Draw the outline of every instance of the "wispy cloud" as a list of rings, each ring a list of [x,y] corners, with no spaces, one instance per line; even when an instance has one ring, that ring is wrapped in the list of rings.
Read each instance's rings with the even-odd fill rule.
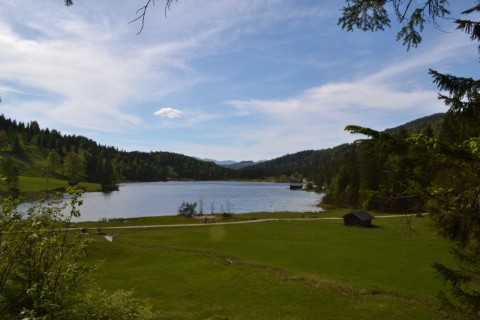
[[[472,59],[465,52],[476,52],[467,37],[452,37],[448,34],[433,37],[418,49],[407,53],[401,48],[375,43],[364,33],[346,34],[335,25],[340,5],[335,1],[249,0],[228,0],[204,2],[189,0],[176,1],[165,19],[163,6],[157,5],[149,10],[144,31],[137,37],[138,24],[128,24],[138,8],[138,1],[121,0],[114,6],[107,1],[77,1],[73,7],[67,8],[57,0],[0,1],[0,95],[3,99],[0,112],[23,121],[36,120],[42,125],[78,134],[88,132],[126,149],[138,148],[140,139],[145,150],[167,150],[211,158],[262,159],[306,149],[330,147],[353,139],[342,129],[349,123],[381,129],[445,109],[436,98],[436,88],[431,84],[426,71],[431,67],[447,72]]]

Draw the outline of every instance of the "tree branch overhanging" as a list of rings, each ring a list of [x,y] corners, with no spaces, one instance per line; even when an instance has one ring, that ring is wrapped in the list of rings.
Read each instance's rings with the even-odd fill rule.
[[[155,4],[155,0],[148,0],[146,4],[142,7],[137,10],[136,13],[138,16],[134,19],[129,22],[129,24],[140,20],[141,22],[141,27],[137,34],[137,35],[141,33],[143,30],[145,23],[145,19],[147,10],[150,4],[156,5]]]
[[[141,7],[136,11],[136,18],[135,18],[128,23],[130,24],[139,21],[141,21],[141,25],[140,29],[137,34],[137,35],[141,33],[143,31],[145,24],[145,20],[147,12],[147,11],[151,5],[155,7],[155,0],[147,0],[147,2]],[[166,0],[165,5],[165,16],[167,15],[167,11],[169,11],[173,2],[178,0]],[[64,0],[66,6],[70,6],[74,4],[73,0]]]
[[[143,30],[145,25],[145,21],[146,15],[150,5],[155,6],[155,0],[147,0],[147,1],[144,6],[140,7],[136,12],[137,17],[129,22],[129,24],[139,21],[141,21],[141,25],[140,29],[137,33],[138,36]],[[165,5],[165,16],[167,16],[167,11],[169,11],[174,0],[166,0]]]

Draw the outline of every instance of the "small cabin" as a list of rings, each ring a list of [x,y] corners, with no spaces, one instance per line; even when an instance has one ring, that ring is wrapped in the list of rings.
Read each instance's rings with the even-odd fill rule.
[[[371,221],[376,218],[373,215],[366,211],[353,211],[343,216],[345,226],[357,226],[370,227],[372,226]]]

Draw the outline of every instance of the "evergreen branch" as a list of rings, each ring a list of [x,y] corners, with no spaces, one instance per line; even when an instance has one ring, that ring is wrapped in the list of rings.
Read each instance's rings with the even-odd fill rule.
[[[480,89],[480,80],[475,80],[471,78],[458,77],[447,74],[442,74],[434,70],[429,69],[429,74],[433,77],[433,81],[437,86],[438,90],[447,91],[451,95],[455,95],[460,99],[466,96],[469,96],[475,92],[478,92]]]
[[[433,267],[436,271],[439,278],[441,278],[444,283],[445,284],[450,282],[453,286],[457,286],[468,281],[469,279],[462,273],[458,271],[448,268],[443,265],[439,263],[435,263]]]
[[[407,24],[401,28],[401,29],[397,34],[397,41],[403,38],[403,45],[407,45],[407,51],[412,47],[417,47],[421,43],[422,39],[420,32],[422,32],[424,28],[424,24],[426,21],[423,15],[423,9],[417,8],[412,14]]]
[[[456,19],[455,22],[457,25],[457,30],[461,30],[470,35],[470,39],[473,41],[480,41],[480,22],[467,20]]]
[[[436,19],[439,18],[444,18],[445,16],[450,14],[450,12],[446,7],[448,4],[448,0],[428,0],[425,7],[423,8],[428,8],[428,15],[432,20],[433,23],[436,24]]]
[[[347,131],[348,131],[353,134],[362,134],[373,138],[377,138],[380,137],[381,133],[381,132],[368,128],[363,127],[354,125],[347,125],[344,130]]]
[[[454,113],[455,114],[461,113],[463,111],[467,108],[466,103],[465,103],[457,96],[453,96],[451,97],[443,95],[440,94],[438,98],[439,99],[444,101],[445,105],[449,107],[449,111]]]
[[[385,0],[381,1],[370,0],[366,1],[358,0],[346,0],[352,3],[342,9],[342,15],[338,20],[338,25],[341,25],[342,29],[348,31],[353,31],[354,28],[364,31],[370,31],[374,32],[380,30],[384,31],[384,27],[390,27],[390,20],[386,9],[384,8]]]
[[[406,16],[407,12],[408,12],[413,0],[409,0],[404,9],[403,12],[400,12],[400,5],[402,1],[403,0],[395,0],[394,7],[395,12],[397,16],[397,18],[399,22],[403,22]]]
[[[480,3],[475,6],[462,12],[462,14],[471,14],[471,13],[480,11]]]

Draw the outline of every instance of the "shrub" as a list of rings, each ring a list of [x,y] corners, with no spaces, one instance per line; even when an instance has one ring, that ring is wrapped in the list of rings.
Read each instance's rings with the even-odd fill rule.
[[[132,297],[133,291],[118,290],[113,293],[96,288],[78,296],[78,301],[74,301],[72,310],[68,310],[68,314],[65,315],[66,319],[77,320],[133,320],[142,320],[153,319],[153,315],[148,305],[143,301],[137,298]]]
[[[189,218],[196,214],[196,210],[197,204],[196,202],[192,203],[189,203],[185,201],[184,200],[178,210],[178,215],[181,216],[189,217]]]

